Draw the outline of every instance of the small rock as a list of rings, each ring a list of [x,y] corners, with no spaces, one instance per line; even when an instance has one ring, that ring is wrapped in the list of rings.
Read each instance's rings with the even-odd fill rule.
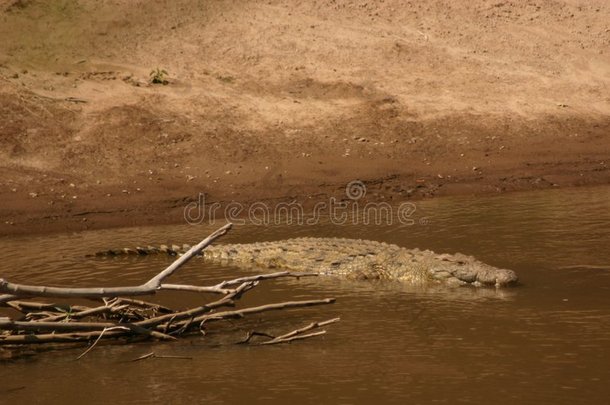
[[[39,195],[35,192],[30,192],[29,195],[30,197],[35,198]]]
[[[69,187],[74,188],[75,188],[75,184],[74,183],[70,183],[69,186]]]

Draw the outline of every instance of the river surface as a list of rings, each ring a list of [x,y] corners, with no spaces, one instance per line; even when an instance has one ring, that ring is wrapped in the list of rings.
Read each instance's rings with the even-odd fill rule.
[[[53,350],[0,363],[0,403],[262,403],[479,403],[483,404],[546,403],[607,403],[610,395],[610,186],[522,193],[483,198],[459,197],[416,202],[415,224],[337,226],[325,221],[317,225],[236,226],[221,242],[249,242],[304,236],[366,238],[443,252],[463,252],[495,266],[516,270],[523,285],[508,289],[417,289],[390,282],[348,281],[330,277],[266,281],[242,299],[240,307],[285,300],[336,297],[335,305],[256,315],[244,320],[218,323],[206,336],[197,336],[172,343],[146,343],[126,345],[100,345],[79,361],[75,360],[85,347]],[[72,286],[129,285],[141,283],[172,261],[167,257],[96,259],[83,257],[87,254],[105,248],[174,242],[197,242],[218,225],[114,229],[82,233],[0,239],[2,258],[0,276],[16,282]],[[291,344],[261,347],[233,344],[252,330],[275,333],[283,332],[340,315],[342,321],[327,327],[327,335]],[[171,279],[176,282],[203,285],[254,273],[229,267],[206,265],[196,258]],[[215,298],[193,294],[160,293],[154,300],[180,309]],[[135,362],[131,360],[152,351],[159,355],[187,357],[151,359]]]

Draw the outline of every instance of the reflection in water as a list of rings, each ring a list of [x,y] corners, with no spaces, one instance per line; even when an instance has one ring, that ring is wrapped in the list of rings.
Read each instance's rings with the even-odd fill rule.
[[[610,187],[524,193],[488,198],[452,198],[418,202],[417,214],[431,219],[427,225],[338,227],[323,223],[315,226],[236,227],[223,241],[246,242],[305,236],[334,236],[382,240],[408,247],[428,248],[440,252],[463,252],[496,266],[516,270],[524,284],[520,287],[505,290],[483,289],[414,288],[393,282],[356,282],[328,277],[267,283],[244,300],[249,305],[292,298],[337,297],[335,306],[264,315],[234,325],[227,322],[209,331],[207,338],[195,337],[184,342],[98,347],[80,362],[73,359],[83,350],[63,350],[0,365],[0,398],[12,402],[82,403],[84,393],[100,402],[120,396],[123,402],[240,402],[285,401],[349,403],[390,402],[542,402],[603,402],[610,394],[606,383],[610,376],[610,250]],[[85,254],[110,247],[197,241],[213,227],[180,226],[111,230],[73,234],[0,240],[3,256],[1,277],[20,282],[72,285],[130,285],[148,278],[172,260],[165,257],[127,258],[104,260],[85,258]],[[324,338],[285,346],[259,348],[231,345],[251,329],[276,332],[335,316],[343,318]],[[237,269],[193,262],[175,276],[174,281],[206,284],[239,274]],[[154,299],[178,307],[199,303],[199,296],[164,293]],[[157,359],[133,363],[127,361],[153,350],[160,354],[187,356],[193,360]]]

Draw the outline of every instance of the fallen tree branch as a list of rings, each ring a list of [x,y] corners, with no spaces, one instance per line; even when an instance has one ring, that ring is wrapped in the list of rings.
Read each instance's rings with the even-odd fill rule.
[[[118,301],[109,305],[106,305],[93,308],[90,308],[76,312],[64,313],[58,315],[50,316],[44,318],[31,320],[34,322],[52,322],[64,320],[69,319],[71,320],[80,319],[91,316],[117,311],[121,309],[128,308],[128,305],[118,305]]]
[[[214,302],[206,304],[202,306],[183,311],[151,318],[137,323],[137,325],[147,328],[160,325],[166,321],[170,321],[175,325],[184,326],[178,322],[174,322],[189,318],[193,318],[223,306],[230,306],[234,304],[234,299],[238,299],[244,292],[257,285],[253,281],[248,283],[244,283],[233,292]]]
[[[6,305],[21,312],[42,311],[47,310],[52,311],[60,309],[65,311],[76,310],[81,310],[88,309],[87,307],[74,305],[54,303],[48,303],[16,300],[12,300],[14,301],[7,302]]]
[[[194,246],[176,260],[169,266],[147,282],[141,285],[126,287],[104,287],[82,288],[72,288],[41,286],[36,286],[12,283],[0,278],[0,293],[7,293],[14,296],[45,297],[79,298],[95,298],[125,296],[150,295],[156,293],[160,286],[163,280],[171,275],[192,258],[201,253],[201,251],[219,237],[224,235],[231,228],[232,224],[228,223]]]
[[[175,337],[157,331],[144,328],[137,324],[123,323],[119,324],[107,323],[64,323],[58,322],[46,323],[40,322],[33,325],[29,322],[23,322],[13,321],[7,318],[0,318],[0,328],[7,328],[11,326],[20,330],[38,330],[53,329],[53,333],[34,334],[0,335],[0,344],[26,344],[59,343],[85,341],[97,338],[102,334],[106,337],[118,337],[127,336],[131,333],[166,340],[176,340]],[[246,308],[240,310],[219,312],[214,314],[205,315],[179,323],[173,324],[173,327],[182,327],[187,323],[191,326],[207,322],[236,318],[241,318],[247,315],[275,310],[307,307],[317,305],[333,304],[336,300],[332,298],[318,300],[291,301]],[[107,330],[108,328],[124,327],[129,330]],[[55,333],[59,331],[80,331],[71,333]]]
[[[163,340],[176,340],[176,338],[160,332],[149,330],[139,325],[130,323],[123,323],[119,324],[115,323],[89,322],[39,322],[15,321],[8,319],[0,318],[0,329],[8,330],[27,331],[53,331],[58,332],[75,331],[79,332],[84,331],[100,331],[104,329],[121,327],[138,334],[148,335]]]
[[[6,303],[14,300],[19,299],[19,296],[10,294],[3,294],[5,295],[0,295],[0,305],[2,305]]]
[[[253,276],[243,277],[232,280],[224,281],[213,286],[199,286],[176,284],[163,284],[160,286],[160,290],[170,290],[187,291],[203,293],[208,292],[206,293],[228,294],[234,291],[234,290],[227,288],[228,286],[242,284],[246,282],[265,280],[288,277],[294,278],[318,276],[318,273],[297,272],[281,271],[283,272],[278,272]]]
[[[192,258],[201,254],[202,250],[204,249],[218,238],[226,234],[233,224],[229,223],[214,232],[198,244],[192,247],[175,261],[168,267],[148,281],[145,285],[151,288],[155,289],[159,288],[163,280],[170,276],[182,266],[188,262]]]
[[[72,343],[84,341],[89,341],[98,337],[102,333],[101,329],[100,331],[87,332],[69,333],[63,334],[57,333],[35,334],[7,335],[6,336],[0,335],[0,345],[12,345],[35,344],[58,343]],[[125,332],[121,331],[114,331],[103,334],[107,338],[125,336]]]
[[[127,304],[159,312],[170,313],[175,312],[171,308],[155,303],[134,299],[122,297],[118,297],[113,299],[117,301],[121,304]]]
[[[264,305],[237,310],[220,312],[207,315],[202,315],[194,319],[194,322],[200,323],[234,318],[242,318],[247,315],[271,311],[293,308],[331,304],[335,302],[335,298],[325,298],[327,299],[313,300],[291,301]]]

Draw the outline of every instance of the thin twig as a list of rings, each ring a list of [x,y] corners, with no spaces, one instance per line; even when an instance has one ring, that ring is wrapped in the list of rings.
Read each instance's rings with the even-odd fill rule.
[[[296,340],[317,336],[326,333],[326,331],[317,332],[308,334],[304,334],[305,332],[331,324],[339,321],[341,318],[334,318],[329,320],[321,322],[315,322],[308,325],[304,327],[274,338],[272,340],[260,343],[260,345],[267,345],[290,342]]]
[[[313,300],[291,301],[264,305],[237,310],[220,312],[207,315],[202,315],[194,319],[194,322],[199,322],[204,321],[208,322],[233,318],[242,318],[246,315],[276,310],[313,306],[320,305],[331,304],[335,302],[335,298],[325,298],[327,299]]]
[[[158,355],[153,352],[151,352],[131,360],[131,362],[135,362],[139,361],[153,358],[168,359],[179,359],[192,360],[192,357],[185,356],[163,355]]]
[[[130,329],[120,326],[115,326],[117,327],[105,328],[103,330],[94,342],[89,348],[76,358],[76,360],[79,360],[91,351],[97,344],[101,339],[106,332],[114,330],[123,329],[129,330]]]
[[[37,320],[33,320],[33,322],[37,322],[41,321],[48,322],[60,321],[67,318],[74,319],[80,319],[88,316],[101,314],[105,312],[110,312],[117,307],[117,300],[111,304],[92,308],[85,310],[72,313],[64,313],[59,315],[51,316]]]
[[[119,297],[115,299],[121,303],[124,303],[137,306],[148,309],[155,310],[167,313],[172,313],[173,311],[171,308],[155,303],[134,299],[127,298],[123,297]]]
[[[151,352],[131,360],[133,362],[144,360],[149,358],[154,357],[155,353],[153,352]]]
[[[271,345],[276,344],[287,343],[298,340],[301,340],[326,334],[326,330],[321,330],[323,331],[314,332],[307,334],[301,335],[297,335],[290,338],[282,339],[272,339],[274,340],[259,343],[258,345]]]
[[[244,344],[249,343],[251,339],[255,336],[261,336],[266,337],[270,339],[275,339],[275,336],[273,336],[264,332],[252,331],[247,333],[246,337],[242,340],[238,342],[235,343],[238,344]]]

